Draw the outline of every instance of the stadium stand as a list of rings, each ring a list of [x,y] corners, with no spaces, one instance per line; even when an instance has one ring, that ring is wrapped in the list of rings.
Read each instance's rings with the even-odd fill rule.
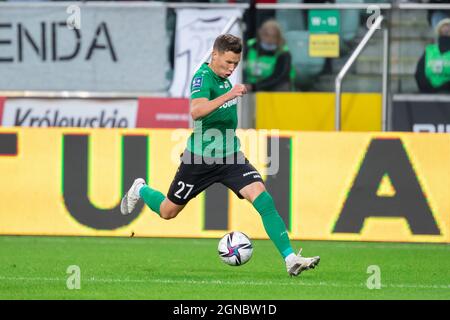
[[[449,54],[450,48],[450,18],[444,18],[437,24],[435,29],[436,35],[436,41],[426,46],[422,56],[418,62],[415,75],[418,86],[421,92],[428,93],[450,93],[450,82],[448,76],[448,67],[450,64]]]
[[[368,14],[362,10],[341,10],[341,20],[340,43],[341,57],[328,61],[322,58],[310,58],[308,53],[307,46],[308,31],[307,10],[275,10],[275,17],[285,33],[288,44],[291,50],[299,54],[293,54],[293,62],[297,71],[297,83],[301,90],[332,91],[334,87],[334,79],[352,51],[362,38],[367,30],[365,23]],[[392,30],[391,37],[391,91],[396,92],[419,92],[414,76],[416,64],[426,45],[433,42],[434,38],[432,27],[435,23],[432,17],[439,13],[442,15],[446,11],[438,10],[391,10],[391,19]],[[379,92],[381,88],[381,63],[382,37],[381,33],[377,32],[357,60],[344,83],[344,91],[354,91]],[[345,3],[400,3],[404,2],[419,3],[450,3],[450,0],[408,0],[389,1],[385,0],[336,0],[332,1],[310,0],[278,0],[277,3],[309,3],[334,2],[338,4]],[[173,0],[172,2],[249,3],[273,3],[276,1],[240,0]],[[170,37],[174,38],[176,18],[173,10],[169,10],[166,24]],[[258,10],[258,25],[262,23],[262,17],[267,10]],[[173,48],[169,47],[170,62],[173,68]],[[30,1],[28,0],[0,0],[5,1]],[[170,78],[172,73],[170,72],[166,75]]]
[[[392,92],[419,92],[414,77],[416,65],[425,46],[433,41],[433,31],[429,26],[427,20],[427,12],[420,10],[393,10],[391,13],[391,38],[390,47],[391,57],[390,61],[391,65],[391,88]],[[376,32],[375,34],[356,61],[344,83],[344,91],[358,92],[362,91],[369,92],[379,92],[381,88],[382,60],[382,49],[383,41],[381,32]],[[334,80],[335,76],[349,57],[349,53],[345,53],[338,59],[333,59],[332,64],[333,66],[331,74],[321,75],[320,80],[316,82],[314,89],[321,91],[332,91],[334,86]],[[359,42],[367,31],[365,23],[360,23],[356,34],[353,40],[352,48]],[[363,21],[367,15],[364,11],[360,13]]]
[[[307,21],[301,11],[297,10],[288,10],[280,9],[276,11],[275,18],[280,24],[282,28],[285,33],[291,31],[302,31],[307,29]],[[278,3],[303,3],[303,0],[278,0]]]
[[[293,30],[285,33],[285,38],[293,58],[293,64],[296,70],[296,84],[303,88],[307,88],[311,86],[313,81],[320,73],[323,69],[325,62],[325,58],[320,58],[310,57],[308,49],[309,33],[308,31],[301,31]]]
[[[341,10],[341,26],[340,37],[343,42],[348,42],[353,40],[357,35],[360,24],[360,10],[357,9],[353,10]],[[336,3],[364,3],[364,0],[336,0]]]
[[[244,75],[244,80],[250,91],[291,91],[294,79],[295,71],[292,66],[291,60],[292,60],[289,49],[283,41],[284,37],[281,29],[276,20],[272,19],[266,21],[258,31],[258,37],[251,39],[247,42],[247,50]]]

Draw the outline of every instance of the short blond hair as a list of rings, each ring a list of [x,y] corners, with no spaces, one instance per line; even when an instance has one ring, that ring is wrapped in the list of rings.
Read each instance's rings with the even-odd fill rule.
[[[278,48],[279,48],[285,45],[285,40],[280,26],[278,22],[274,19],[269,19],[263,23],[258,32],[258,40],[261,40],[261,35],[264,31],[268,29],[272,29],[275,30],[278,39],[277,44]]]

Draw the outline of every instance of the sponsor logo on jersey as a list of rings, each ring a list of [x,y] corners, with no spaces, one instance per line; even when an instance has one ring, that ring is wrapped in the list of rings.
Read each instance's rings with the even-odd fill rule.
[[[193,89],[200,88],[201,88],[203,80],[203,77],[195,77],[193,80],[192,87]]]
[[[235,98],[233,99],[228,101],[221,106],[219,107],[222,108],[226,108],[231,107],[235,105],[237,105],[237,98]]]

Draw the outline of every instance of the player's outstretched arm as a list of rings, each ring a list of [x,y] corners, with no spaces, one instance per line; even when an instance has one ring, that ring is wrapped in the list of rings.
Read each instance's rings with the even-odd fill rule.
[[[207,115],[215,110],[228,101],[238,97],[242,96],[247,93],[247,88],[242,84],[236,84],[230,91],[212,100],[208,100],[207,98],[197,98],[191,100],[191,115],[193,120],[197,120]]]

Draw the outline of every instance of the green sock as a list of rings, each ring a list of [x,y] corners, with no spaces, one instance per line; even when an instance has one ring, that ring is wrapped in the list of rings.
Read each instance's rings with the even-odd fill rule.
[[[160,206],[163,201],[164,201],[165,197],[162,193],[149,187],[145,184],[139,191],[140,196],[151,210],[160,215]]]
[[[286,227],[281,217],[277,211],[272,197],[267,191],[263,191],[253,202],[253,205],[260,214],[262,218],[264,227],[268,235],[284,259],[290,254],[294,252],[291,246]]]

